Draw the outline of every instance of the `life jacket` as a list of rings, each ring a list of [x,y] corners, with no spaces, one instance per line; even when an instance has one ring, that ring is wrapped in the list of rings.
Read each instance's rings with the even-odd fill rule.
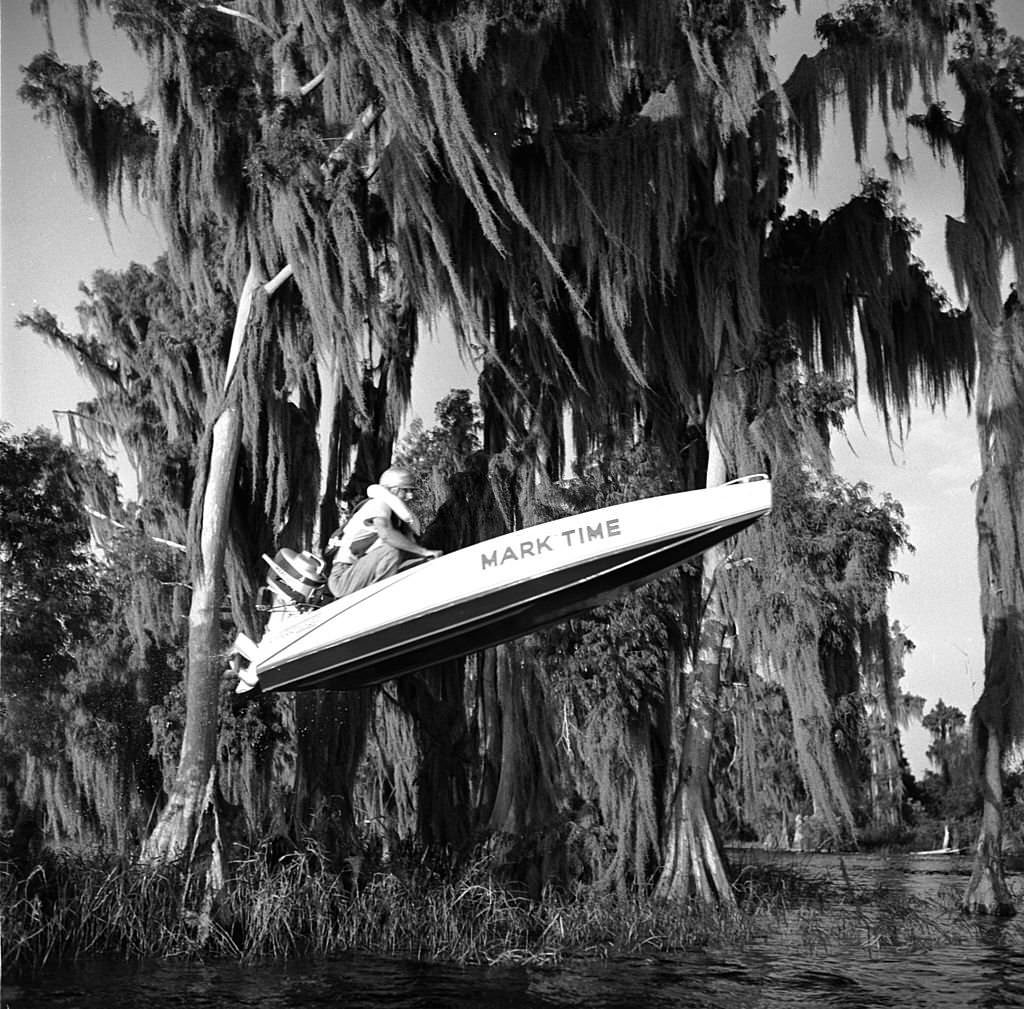
[[[324,552],[324,559],[328,564],[335,563],[342,536],[352,519],[370,499],[386,502],[391,514],[391,523],[394,528],[401,531],[407,535],[416,536],[419,532],[418,522],[404,501],[382,486],[372,483],[367,489],[367,494],[352,507],[338,529],[333,533],[328,542],[329,546]],[[377,533],[368,528],[351,539],[348,548],[354,559],[358,559],[365,555],[378,539]]]
[[[364,496],[356,502],[342,519],[341,523],[328,539],[327,544],[322,554],[326,570],[329,570],[338,552],[343,533],[354,515],[369,498]],[[352,548],[353,555],[361,556],[367,551],[376,538],[376,534],[368,531],[368,536],[357,541],[360,548],[358,553],[354,544]]]

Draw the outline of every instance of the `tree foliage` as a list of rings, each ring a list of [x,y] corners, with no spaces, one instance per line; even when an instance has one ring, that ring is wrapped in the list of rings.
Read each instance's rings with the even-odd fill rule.
[[[852,830],[856,784],[864,777],[859,762],[865,752],[863,696],[870,692],[895,724],[898,674],[891,662],[886,598],[896,574],[892,568],[897,552],[909,545],[901,507],[889,497],[874,502],[865,484],[851,485],[836,477],[823,478],[805,470],[793,469],[775,476],[776,504],[771,517],[753,535],[758,563],[737,566],[732,580],[746,601],[747,620],[738,621],[737,655],[744,666],[784,685],[792,714],[794,738],[805,785],[817,811],[827,822],[837,815]]]
[[[74,181],[85,197],[97,206],[106,227],[111,199],[118,210],[123,210],[124,196],[130,196],[137,206],[149,196],[157,132],[153,123],[141,117],[132,101],[119,101],[98,86],[101,67],[95,60],[82,67],[64,64],[51,52],[37,56],[24,71],[24,81],[19,90],[19,97],[33,108],[41,120],[57,128]]]
[[[922,724],[932,737],[926,754],[934,769],[926,771],[922,783],[923,801],[927,810],[934,816],[946,822],[963,820],[980,810],[981,794],[978,784],[966,715],[956,707],[945,704],[940,698],[923,718]]]
[[[0,553],[3,565],[4,652],[4,690],[10,723],[4,739],[14,754],[21,749],[40,755],[51,750],[60,720],[47,716],[47,708],[74,666],[73,649],[88,637],[90,622],[98,611],[96,561],[90,550],[90,528],[83,506],[83,486],[91,464],[63,445],[54,435],[41,429],[15,437],[5,430],[0,433]]]
[[[180,578],[172,550],[127,533],[97,541],[85,507],[93,489],[112,479],[99,461],[68,447],[40,429],[27,435],[2,437],[2,526],[4,645],[3,763],[6,788],[17,787],[17,815],[51,841],[100,842],[114,848],[140,838],[160,785],[150,755],[149,706],[180,675],[174,586]]]

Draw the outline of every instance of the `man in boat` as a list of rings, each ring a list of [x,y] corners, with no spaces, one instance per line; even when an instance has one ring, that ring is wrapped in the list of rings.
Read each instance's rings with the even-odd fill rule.
[[[428,549],[418,543],[419,523],[407,504],[415,497],[415,481],[411,472],[401,467],[389,467],[367,491],[367,500],[358,507],[328,543],[328,554],[333,557],[327,587],[336,599],[396,573],[403,563],[413,557],[431,558],[441,556],[441,551]]]

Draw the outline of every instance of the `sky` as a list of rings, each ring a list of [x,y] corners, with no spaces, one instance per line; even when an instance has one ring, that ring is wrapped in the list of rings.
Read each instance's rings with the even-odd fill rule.
[[[0,200],[0,416],[16,433],[40,426],[67,432],[58,414],[93,396],[91,388],[62,353],[46,347],[38,337],[13,325],[17,316],[41,305],[54,313],[65,329],[75,331],[79,287],[97,268],[123,269],[133,261],[149,264],[164,250],[156,225],[129,207],[123,219],[113,207],[107,233],[98,215],[73,188],[56,136],[16,96],[23,66],[47,46],[42,25],[29,14],[29,0],[4,0],[0,10]],[[925,697],[929,707],[940,698],[968,713],[980,692],[983,676],[983,642],[980,627],[973,484],[980,472],[974,424],[964,402],[952,402],[943,416],[917,408],[901,446],[890,445],[872,407],[864,401],[859,418],[849,417],[846,440],[835,440],[836,469],[846,480],[869,483],[877,497],[887,492],[903,505],[914,552],[901,554],[896,566],[903,579],[894,586],[889,611],[917,646],[908,659],[903,689]],[[915,250],[952,296],[952,286],[942,242],[945,215],[961,212],[960,188],[952,170],[941,171],[919,141],[908,135],[899,139],[914,159],[914,172],[901,186],[907,212],[923,229]],[[814,188],[798,180],[790,205],[827,212],[858,190],[860,173],[853,163],[846,121],[841,118],[829,135],[826,156]],[[451,387],[473,385],[440,327],[436,336],[425,336],[431,362],[415,376],[412,415],[432,424],[433,406]],[[145,101],[145,75],[137,60],[99,14],[89,25],[90,52],[103,66],[101,85],[116,97],[128,92]],[[780,76],[785,77],[800,52],[813,51],[813,22],[822,11],[839,6],[831,0],[803,0],[801,15],[790,11],[784,32],[774,39]],[[51,0],[58,54],[70,63],[87,60],[70,0]],[[914,726],[903,735],[908,759],[918,776],[926,769],[927,732]],[[1024,36],[1024,0],[1003,0],[998,4],[1004,25]],[[876,135],[867,160],[881,166],[884,147]],[[945,95],[953,112],[958,108],[956,94]]]

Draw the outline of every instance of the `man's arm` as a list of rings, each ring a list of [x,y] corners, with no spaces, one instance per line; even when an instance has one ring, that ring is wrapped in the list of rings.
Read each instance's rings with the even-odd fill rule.
[[[431,558],[441,556],[443,551],[426,549],[412,538],[394,527],[388,519],[375,515],[369,522],[381,541],[393,547],[421,557]]]

